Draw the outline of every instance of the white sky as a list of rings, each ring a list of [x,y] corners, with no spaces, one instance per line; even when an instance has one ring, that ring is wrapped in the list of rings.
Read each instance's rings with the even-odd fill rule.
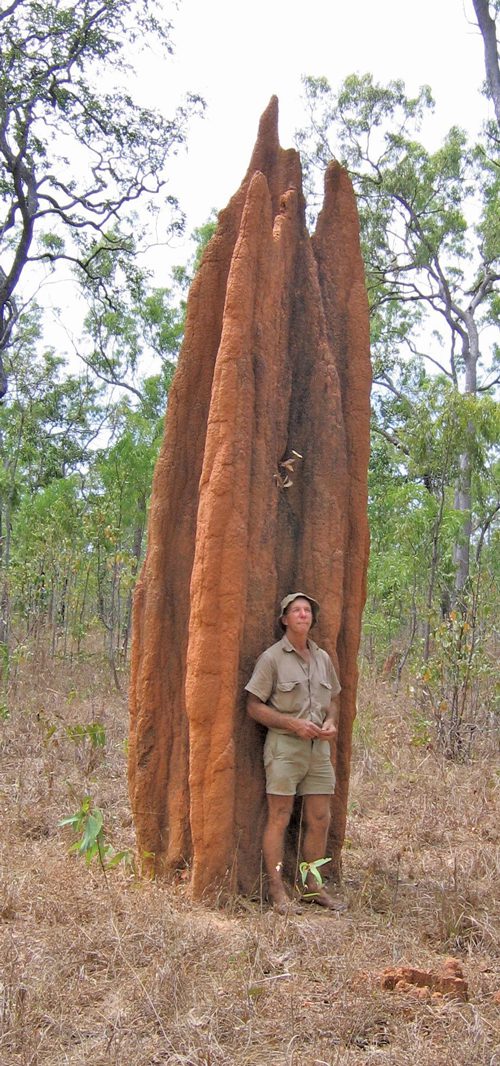
[[[180,0],[177,11],[174,3],[165,5],[173,22],[174,55],[165,60],[148,52],[137,58],[140,82],[129,86],[133,97],[171,117],[185,92],[197,92],[207,100],[205,118],[191,122],[187,150],[169,164],[170,184],[167,191],[177,196],[187,217],[186,235],[169,247],[150,248],[142,263],[154,270],[153,284],[169,286],[171,266],[185,262],[193,250],[188,234],[206,221],[212,208],[222,209],[241,182],[246,171],[256,137],[259,118],[274,93],[280,101],[280,144],[293,147],[293,134],[306,121],[301,102],[301,75],[325,75],[334,89],[351,73],[372,73],[380,83],[402,77],[409,93],[415,93],[422,84],[430,84],[436,103],[435,117],[422,138],[429,147],[437,146],[452,124],[464,126],[472,132],[478,129],[488,114],[488,104],[480,90],[485,77],[482,39],[474,23],[472,0],[301,0]],[[49,279],[43,286],[47,310],[53,299],[61,305],[61,271],[54,282]],[[74,284],[67,278],[69,286],[62,303],[71,304]]]
[[[293,132],[302,125],[301,74],[324,75],[336,88],[348,73],[372,73],[378,82],[401,77],[412,94],[423,84],[430,84],[436,103],[436,114],[426,142],[433,147],[453,123],[477,130],[487,114],[487,102],[479,91],[485,77],[482,39],[474,23],[472,0],[301,0],[248,0],[181,0],[179,10],[173,13],[175,55],[169,62],[155,65],[153,56],[147,59],[147,83],[142,86],[148,100],[170,115],[181,92],[198,91],[207,101],[206,117],[191,126],[187,155],[172,166],[172,192],[178,196],[188,216],[188,232],[205,221],[212,207],[223,208],[246,172],[256,135],[259,117],[274,93],[280,100],[280,142],[285,148],[293,145]]]

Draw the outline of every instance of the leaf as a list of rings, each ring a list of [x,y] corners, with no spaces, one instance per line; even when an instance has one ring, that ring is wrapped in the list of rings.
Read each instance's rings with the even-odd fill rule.
[[[59,827],[70,826],[75,827],[79,827],[81,819],[80,812],[77,812],[75,815],[69,816],[59,820],[58,825]]]
[[[95,856],[99,854],[99,847],[96,841],[90,848],[85,851],[85,861],[87,866],[90,865]]]
[[[87,727],[87,732],[93,746],[96,747],[105,747],[106,735],[104,726],[99,722],[94,722]]]
[[[319,886],[323,886],[323,880],[318,868],[331,861],[330,856],[309,862],[302,861],[299,867],[303,885],[306,884],[308,874],[311,873],[317,882]]]
[[[132,853],[128,849],[116,852],[109,858],[107,858],[106,865],[106,869],[112,869],[123,862],[128,866],[132,864]]]
[[[88,815],[79,849],[82,853],[86,853],[94,847],[97,847],[97,841],[98,837],[101,832],[103,824],[103,815],[97,807],[93,812]]]

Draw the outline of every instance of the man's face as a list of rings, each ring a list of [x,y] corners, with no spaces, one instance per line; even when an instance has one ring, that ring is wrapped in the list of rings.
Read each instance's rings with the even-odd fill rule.
[[[290,604],[282,618],[282,622],[285,627],[288,637],[291,634],[303,635],[308,633],[313,623],[313,615],[311,605],[308,600],[302,597],[298,597]]]

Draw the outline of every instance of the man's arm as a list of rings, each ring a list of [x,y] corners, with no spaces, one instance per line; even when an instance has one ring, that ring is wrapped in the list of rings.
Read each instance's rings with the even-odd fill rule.
[[[262,702],[250,692],[247,699],[247,712],[251,718],[267,728],[283,729],[304,739],[312,739],[318,737],[325,739],[330,739],[324,733],[324,724],[322,729],[311,722],[303,719],[299,719],[287,714],[278,711]]]
[[[326,714],[321,731],[321,734],[324,739],[332,740],[337,738],[339,715],[339,698],[337,694],[332,700]]]

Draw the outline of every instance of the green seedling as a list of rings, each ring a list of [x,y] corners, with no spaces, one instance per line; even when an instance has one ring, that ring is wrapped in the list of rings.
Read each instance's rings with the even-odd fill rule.
[[[121,862],[131,866],[131,854],[129,850],[115,851],[111,844],[105,840],[102,811],[93,805],[91,796],[85,796],[79,809],[74,814],[61,819],[58,823],[60,827],[70,827],[79,838],[69,847],[69,852],[78,854],[84,857],[88,867],[96,857],[104,873],[108,870],[114,868]]]
[[[70,847],[69,852],[83,855],[88,866],[97,855],[103,868],[106,850],[103,831],[103,815],[99,808],[93,808],[91,796],[85,796],[79,809],[74,814],[61,819],[58,823],[60,827],[69,826],[79,837]]]
[[[68,737],[76,743],[80,741],[84,741],[88,739],[92,747],[95,749],[99,747],[104,748],[106,741],[106,735],[104,726],[99,722],[93,722],[85,725],[79,724],[66,727],[66,733]]]
[[[319,868],[320,867],[331,861],[330,856],[309,862],[301,861],[299,868],[303,887],[306,887],[308,874],[312,874],[318,885],[318,889],[322,888],[324,883]],[[304,898],[313,897],[318,893],[314,891],[303,893]]]

